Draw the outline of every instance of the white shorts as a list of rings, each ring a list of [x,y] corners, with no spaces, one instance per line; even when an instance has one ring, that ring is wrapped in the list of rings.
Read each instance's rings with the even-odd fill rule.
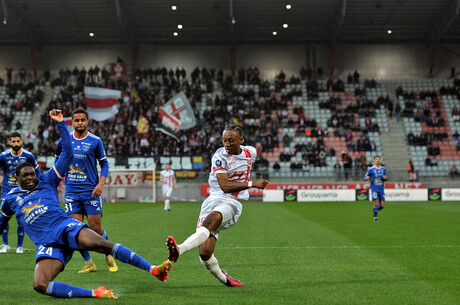
[[[172,189],[171,187],[163,186],[162,188],[162,192],[164,197],[170,197],[172,193]]]
[[[202,204],[201,209],[199,217],[197,224],[197,228],[202,226],[204,219],[212,212],[216,211],[221,213],[222,217],[222,222],[218,229],[211,232],[211,233],[217,240],[220,231],[231,227],[236,224],[242,212],[242,204],[238,200],[225,196],[214,196],[210,195]]]

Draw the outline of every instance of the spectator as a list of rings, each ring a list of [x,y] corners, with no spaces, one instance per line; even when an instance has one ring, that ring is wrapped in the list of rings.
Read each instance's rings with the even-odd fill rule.
[[[459,175],[457,168],[455,165],[452,165],[451,169],[450,170],[450,175],[452,179],[453,179]]]
[[[336,181],[339,181],[341,176],[342,168],[342,167],[338,160],[334,165],[334,170],[336,178]]]
[[[408,168],[408,172],[415,172],[415,168],[413,163],[411,159],[409,162]]]
[[[399,103],[400,102],[398,102],[395,108],[395,112],[398,123],[400,121],[401,111],[401,107]]]

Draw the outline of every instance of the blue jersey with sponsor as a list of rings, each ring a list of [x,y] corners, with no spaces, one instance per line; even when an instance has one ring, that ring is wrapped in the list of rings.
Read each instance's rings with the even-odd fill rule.
[[[108,163],[106,154],[101,139],[93,134],[89,132],[83,139],[76,139],[73,132],[70,134],[72,146],[74,153],[74,157],[65,178],[66,194],[91,192],[98,183],[99,182],[99,178],[97,166],[97,161],[99,161],[101,168],[101,175],[107,177],[108,173]],[[62,148],[61,140],[59,142],[57,148],[56,157],[59,158]]]
[[[35,169],[38,176],[41,172],[37,162],[35,158],[32,153],[22,148],[18,156],[13,155],[12,149],[6,150],[0,154],[0,168],[3,169],[4,174],[2,192],[1,196],[3,197],[10,191],[14,188],[19,186],[16,180],[15,173],[15,169],[17,165],[24,162],[28,162],[33,165]]]
[[[61,122],[57,124],[64,148],[60,157],[52,168],[47,173],[39,175],[37,186],[31,190],[23,190],[19,187],[12,189],[6,196],[2,209],[2,216],[10,217],[14,214],[24,227],[27,234],[34,243],[53,246],[60,246],[66,244],[63,228],[69,224],[72,218],[66,215],[60,204],[57,191],[57,188],[60,182],[64,177],[73,158],[69,134],[65,123]],[[2,217],[0,223],[0,227],[4,226],[7,218]]]
[[[371,187],[371,191],[374,192],[383,192],[384,190],[384,181],[383,176],[386,175],[386,169],[382,166],[378,168],[374,166],[370,168],[369,169],[364,177],[364,181],[368,175],[370,177]]]

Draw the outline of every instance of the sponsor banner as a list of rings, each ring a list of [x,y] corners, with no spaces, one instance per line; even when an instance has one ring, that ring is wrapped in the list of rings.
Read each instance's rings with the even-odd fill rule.
[[[368,201],[369,199],[369,190],[367,189],[356,189],[356,201]]]
[[[443,202],[444,201],[460,201],[460,189],[458,188],[442,188],[441,194]]]
[[[348,190],[340,189],[338,190],[297,190],[297,201],[302,202],[312,202],[333,201],[355,201],[356,197],[356,190]]]
[[[385,201],[427,201],[428,195],[428,189],[385,189],[384,193],[385,199]],[[370,191],[370,195],[369,200],[372,201],[372,191]]]
[[[370,183],[359,183],[337,184],[299,184],[295,183],[289,184],[278,184],[268,184],[266,189],[370,189]],[[385,189],[418,189],[425,188],[425,183],[412,182],[410,183],[385,183]]]
[[[282,190],[265,190],[263,193],[263,201],[266,202],[283,202],[284,200],[284,191]]]
[[[123,172],[111,171],[108,176],[106,184],[113,187],[115,186],[130,187],[137,187],[147,185],[152,185],[151,174],[148,172],[143,171]]]
[[[282,201],[289,202],[293,202],[297,201],[297,191],[292,189],[288,189],[290,190],[283,190],[284,194],[284,200]]]
[[[435,189],[428,189],[428,200],[431,201],[442,201],[442,196],[440,187]]]

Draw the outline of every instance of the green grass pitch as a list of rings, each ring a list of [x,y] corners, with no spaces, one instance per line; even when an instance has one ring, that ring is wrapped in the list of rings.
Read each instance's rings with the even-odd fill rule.
[[[388,202],[386,208],[379,213],[379,223],[373,223],[371,203],[354,202],[350,203],[273,203],[249,202],[244,204],[243,214],[235,227],[221,232],[215,254],[222,268],[245,284],[245,288],[229,288],[220,283],[200,265],[197,249],[184,254],[174,266],[166,283],[161,282],[144,271],[119,262],[119,273],[109,273],[102,255],[93,253],[93,258],[98,268],[97,272],[89,274],[78,274],[84,263],[79,253],[75,253],[66,270],[55,280],[91,289],[104,285],[113,289],[119,300],[80,299],[64,300],[40,295],[32,289],[35,248],[27,237],[25,243],[26,253],[19,255],[12,250],[7,254],[0,255],[0,304],[98,304],[112,302],[119,304],[352,304],[460,304],[460,202]],[[168,235],[174,235],[180,243],[194,231],[200,207],[200,203],[172,203],[172,213],[163,213],[162,204],[115,204],[104,205],[103,226],[112,241],[122,243],[153,263],[159,264],[168,256],[164,241]],[[11,220],[10,245],[16,246],[15,220]]]

